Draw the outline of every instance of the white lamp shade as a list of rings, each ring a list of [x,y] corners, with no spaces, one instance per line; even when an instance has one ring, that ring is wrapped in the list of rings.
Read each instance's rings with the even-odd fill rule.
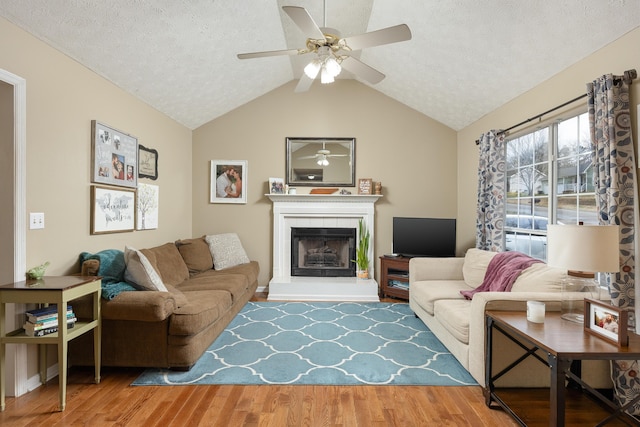
[[[600,272],[618,272],[620,264],[619,257],[619,227],[615,225],[604,226],[588,225],[549,225],[547,231],[547,262],[549,266],[570,270],[593,273]]]

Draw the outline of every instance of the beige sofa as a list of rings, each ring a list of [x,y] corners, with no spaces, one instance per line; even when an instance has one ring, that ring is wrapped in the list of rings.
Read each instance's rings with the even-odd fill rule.
[[[258,263],[247,259],[238,264],[227,267],[219,260],[219,264],[226,268],[216,269],[208,241],[203,237],[167,243],[163,245],[138,251],[126,249],[127,269],[133,268],[133,258],[146,258],[148,278],[155,280],[157,285],[164,285],[166,290],[140,290],[121,292],[111,300],[103,299],[101,307],[102,327],[102,366],[149,367],[189,369],[220,334],[233,318],[255,293],[259,268]],[[70,342],[69,359],[72,365],[93,365],[92,334],[86,334]],[[90,314],[91,304],[88,299],[72,301],[74,310],[79,317]],[[82,262],[82,274],[97,275],[98,267],[94,258]],[[131,274],[124,274],[128,282],[132,281]]]
[[[526,300],[545,301],[547,311],[560,311],[562,297],[560,281],[565,277],[565,271],[549,267],[543,263],[536,263],[522,271],[514,283],[510,292],[477,292],[470,301],[464,298],[459,291],[475,289],[482,283],[488,264],[496,253],[470,248],[464,257],[446,258],[414,258],[410,260],[409,269],[410,290],[409,301],[412,310],[471,374],[480,385],[485,385],[485,310],[526,311]],[[511,372],[499,379],[497,385],[503,387],[537,387],[548,386],[549,371],[542,363],[530,357]],[[523,353],[521,348],[497,332],[494,337],[494,372],[498,372]],[[607,388],[611,386],[608,363],[600,361],[583,362],[582,375],[593,387]]]

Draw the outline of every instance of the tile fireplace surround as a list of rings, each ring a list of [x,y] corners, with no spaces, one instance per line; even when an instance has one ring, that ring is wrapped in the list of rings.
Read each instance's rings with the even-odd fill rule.
[[[273,205],[273,277],[269,283],[268,300],[328,301],[360,301],[364,302],[379,301],[377,283],[374,279],[375,275],[375,263],[373,254],[375,202],[382,196],[378,195],[319,195],[303,194],[293,195],[267,194]],[[327,227],[358,228],[359,219],[364,219],[371,235],[369,279],[364,280],[353,277],[313,277],[291,276],[291,227]]]

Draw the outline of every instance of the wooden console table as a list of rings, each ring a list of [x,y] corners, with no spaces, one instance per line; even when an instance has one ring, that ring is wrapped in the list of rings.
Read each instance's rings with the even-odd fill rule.
[[[568,377],[576,382],[606,405],[613,413],[610,418],[620,417],[635,424],[637,422],[614,403],[587,384],[569,370],[572,360],[631,360],[640,358],[640,335],[630,334],[628,347],[622,348],[600,338],[584,332],[583,325],[562,319],[559,312],[547,312],[544,323],[533,323],[527,321],[525,312],[488,311],[485,315],[486,323],[486,336],[485,397],[487,406],[491,406],[491,402],[495,401],[504,409],[521,425],[526,425],[496,393],[495,381],[530,355],[550,367],[550,403],[549,426],[565,426],[565,381]],[[496,375],[492,371],[493,335],[495,329],[524,349],[524,355]],[[546,360],[535,352],[541,350],[548,355]]]
[[[96,384],[100,382],[101,329],[100,310],[101,281],[100,277],[86,276],[62,276],[60,277],[46,277],[41,280],[30,280],[8,284],[0,286],[0,410],[5,411],[5,348],[7,343],[39,344],[40,373],[42,384],[46,383],[46,344],[54,344],[58,345],[59,385],[60,411],[64,411],[66,402],[67,354],[68,341],[94,329],[95,379]],[[14,303],[57,304],[57,308],[63,307],[62,316],[58,316],[58,332],[39,337],[27,336],[21,327],[11,332],[5,332],[5,307],[6,303]],[[73,328],[67,330],[66,315],[66,307],[70,301],[86,295],[93,295],[93,311],[91,319],[78,319]]]

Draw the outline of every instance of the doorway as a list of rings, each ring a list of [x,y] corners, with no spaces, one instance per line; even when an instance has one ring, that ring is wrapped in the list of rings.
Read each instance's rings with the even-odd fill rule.
[[[0,189],[0,215],[2,219],[0,227],[0,259],[1,283],[24,280],[26,267],[26,92],[26,80],[0,68],[0,154],[2,155],[0,177],[3,183]],[[4,378],[7,395],[18,396],[27,392],[27,345],[12,345],[6,347],[5,364],[6,379]],[[25,309],[14,304],[7,307],[5,323],[7,330],[15,329],[20,324],[19,313],[23,313]]]

